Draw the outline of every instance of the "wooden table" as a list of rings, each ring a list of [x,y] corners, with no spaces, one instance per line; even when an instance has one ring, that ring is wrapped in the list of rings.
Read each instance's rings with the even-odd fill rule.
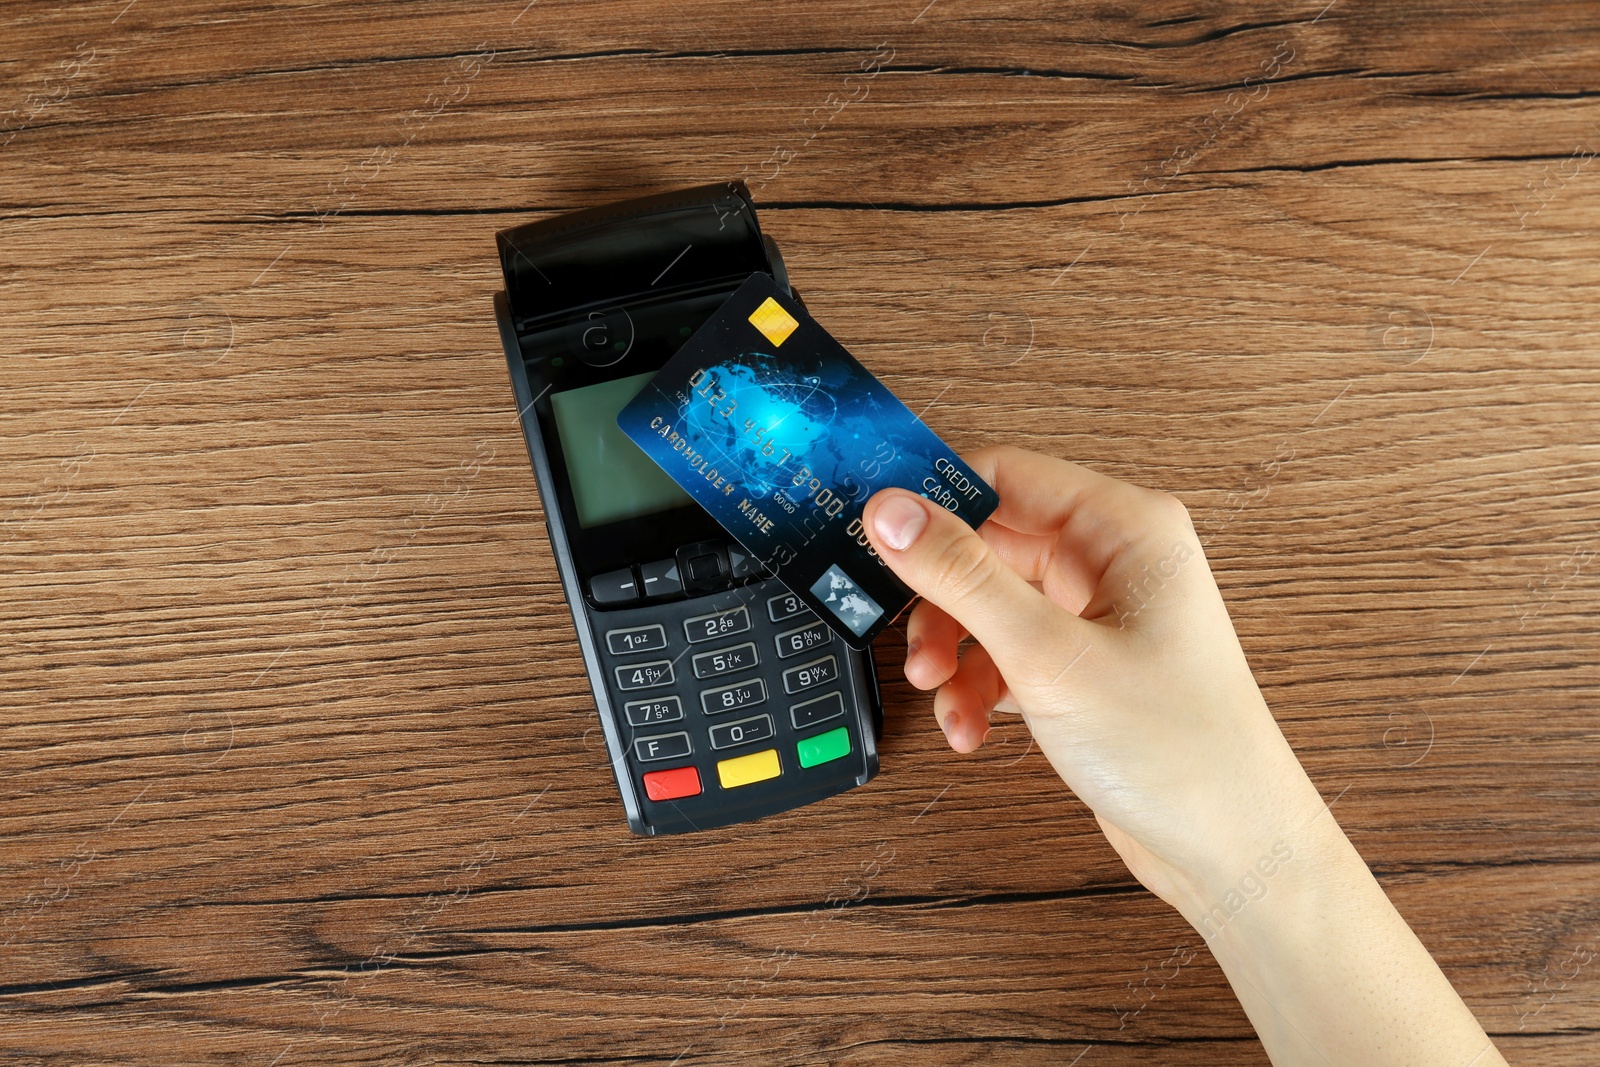
[[[545,535],[491,311],[495,229],[612,199],[742,175],[816,315],[955,446],[1016,442],[1180,494],[1190,505],[1264,691],[1308,769],[1403,912],[1514,1064],[1594,1063],[1600,1017],[1600,797],[1595,761],[1600,549],[1600,313],[1600,24],[1593,3],[1044,4],[595,2],[351,4],[116,1],[8,4],[0,48],[0,282],[6,355],[0,429],[4,713],[0,749],[0,1048],[10,1064],[731,1063],[1258,1064],[1261,1047],[1198,935],[1134,882],[1012,718],[975,758],[948,751],[923,696],[902,682],[898,637],[879,643],[887,714],[880,778],[831,802],[737,828],[655,841],[627,834]]]

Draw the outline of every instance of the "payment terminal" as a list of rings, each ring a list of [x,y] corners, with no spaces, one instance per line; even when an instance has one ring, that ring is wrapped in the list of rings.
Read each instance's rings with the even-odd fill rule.
[[[853,650],[738,544],[617,427],[616,416],[692,333],[754,272],[766,272],[795,300],[777,245],[762,234],[746,187],[735,180],[638,199],[533,222],[497,234],[506,290],[494,299],[502,342],[554,554],[630,827],[643,836],[687,832],[742,822],[817,801],[869,781],[877,772],[881,703],[870,652]]]

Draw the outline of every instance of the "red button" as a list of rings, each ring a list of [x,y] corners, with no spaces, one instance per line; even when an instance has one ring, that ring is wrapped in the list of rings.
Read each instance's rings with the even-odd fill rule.
[[[693,765],[677,768],[647,772],[643,777],[647,795],[651,800],[660,801],[681,798],[700,794],[702,789],[698,771]]]

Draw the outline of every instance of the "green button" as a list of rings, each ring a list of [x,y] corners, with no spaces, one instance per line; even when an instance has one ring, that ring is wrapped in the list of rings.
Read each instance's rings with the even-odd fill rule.
[[[848,728],[840,727],[822,734],[802,740],[797,745],[797,753],[801,767],[808,768],[841,758],[851,753],[851,743]]]

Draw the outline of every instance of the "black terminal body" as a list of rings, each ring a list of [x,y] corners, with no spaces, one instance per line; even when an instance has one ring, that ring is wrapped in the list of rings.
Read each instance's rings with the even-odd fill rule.
[[[497,234],[506,288],[494,301],[515,395],[561,581],[571,609],[612,766],[632,831],[648,836],[725,826],[794,808],[868,782],[877,772],[881,701],[870,654],[846,647],[775,578],[764,574],[716,523],[616,428],[615,414],[752,272],[764,272],[790,290],[777,244],[762,235],[746,187],[735,180],[569,213]]]

